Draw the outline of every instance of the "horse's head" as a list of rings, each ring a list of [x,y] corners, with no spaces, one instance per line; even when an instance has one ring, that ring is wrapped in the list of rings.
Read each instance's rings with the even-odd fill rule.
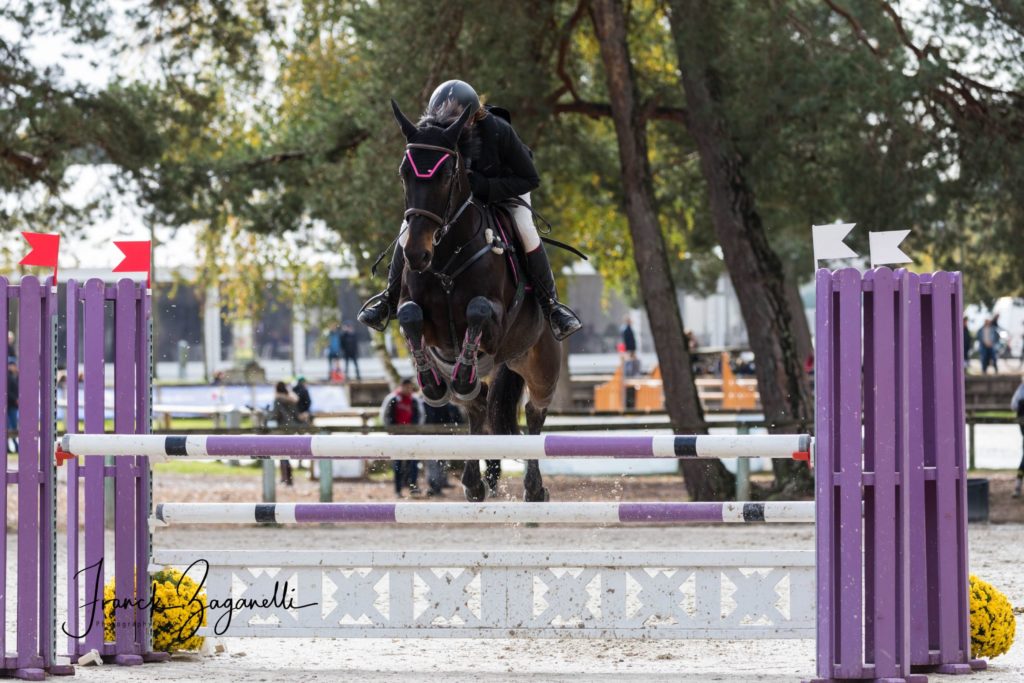
[[[430,267],[435,247],[447,232],[460,205],[469,193],[468,180],[458,147],[460,135],[473,110],[465,107],[457,117],[458,110],[452,109],[453,114],[445,117],[444,112],[424,118],[418,128],[401,111],[397,104],[392,100],[394,114],[407,141],[405,153],[399,169],[405,191],[407,233],[403,239],[405,257],[410,269],[419,272]],[[454,119],[443,125],[439,124],[447,119]]]

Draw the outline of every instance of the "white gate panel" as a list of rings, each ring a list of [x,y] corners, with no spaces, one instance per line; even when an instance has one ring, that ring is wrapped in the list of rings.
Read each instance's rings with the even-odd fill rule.
[[[155,550],[153,567],[186,567],[201,559],[209,564],[206,586],[211,606],[202,635],[283,637],[640,638],[698,639],[813,638],[815,634],[814,551],[621,552],[500,551],[332,552]],[[205,568],[200,562],[189,573],[199,581]]]

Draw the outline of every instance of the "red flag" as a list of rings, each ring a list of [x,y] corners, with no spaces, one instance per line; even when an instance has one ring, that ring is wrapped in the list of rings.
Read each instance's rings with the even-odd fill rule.
[[[20,261],[18,265],[53,267],[53,282],[56,286],[60,235],[55,233],[39,233],[21,232],[22,236],[26,239],[31,249],[29,253]]]
[[[114,244],[124,253],[124,259],[114,268],[112,272],[145,272],[147,276],[147,287],[150,287],[151,257],[151,243],[148,239],[144,241],[115,241]]]

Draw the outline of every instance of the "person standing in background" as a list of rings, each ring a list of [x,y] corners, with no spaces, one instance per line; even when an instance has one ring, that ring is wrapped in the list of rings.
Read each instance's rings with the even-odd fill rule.
[[[274,400],[271,415],[277,424],[277,428],[282,431],[292,430],[300,423],[298,415],[298,397],[290,390],[284,381],[276,383]],[[293,486],[293,476],[292,467],[289,459],[285,458],[280,461],[281,480],[284,485]]]
[[[993,367],[994,372],[998,373],[997,358],[997,353],[999,342],[999,337],[998,330],[992,318],[986,320],[983,326],[977,333],[977,341],[983,374],[986,374],[989,366]]]
[[[965,371],[968,367],[970,358],[972,340],[973,338],[969,326],[967,316],[963,316],[963,340],[964,356],[963,360]]]
[[[358,338],[351,322],[346,321],[342,327],[341,338],[341,348],[344,359],[344,369],[346,377],[350,377],[349,371],[350,363],[354,366],[357,381],[361,381],[361,377],[358,362],[359,351],[358,348]]]
[[[449,403],[442,406],[436,407],[424,405],[425,424],[457,425],[465,423],[465,419],[461,411],[455,404]],[[428,491],[427,496],[443,496],[443,489],[453,487],[447,481],[449,467],[447,461],[431,460],[426,462]]]
[[[1024,437],[1024,377],[1023,377],[1011,400],[1010,407],[1016,414],[1023,439]],[[1013,496],[1015,498],[1020,498],[1022,493],[1022,483],[1024,483],[1024,447],[1022,447],[1022,458],[1017,470],[1015,490]]]
[[[412,378],[404,378],[397,389],[386,397],[381,407],[381,422],[385,425],[413,425],[422,423],[423,412],[418,401],[414,395],[414,386]],[[409,490],[414,495],[420,493],[416,484],[418,476],[418,461],[412,460],[393,460],[392,465],[394,472],[394,486],[396,497],[402,498],[405,490]]]
[[[623,318],[623,324],[620,329],[620,333],[623,347],[623,353],[627,355],[637,351],[637,345],[635,333],[631,325],[631,320],[628,315]]]
[[[627,378],[631,378],[640,377],[642,373],[642,369],[640,361],[637,356],[636,351],[626,352],[626,358],[623,365],[623,375]]]
[[[307,424],[312,424],[311,405],[311,398],[309,390],[306,384],[306,378],[300,375],[296,379],[296,383],[292,390],[297,398],[296,410],[297,408],[297,418],[300,423]]]
[[[327,351],[328,363],[328,381],[335,381],[341,369],[340,363],[342,351],[342,335],[341,326],[336,322],[328,332],[328,347]]]
[[[7,393],[6,420],[9,433],[17,430],[19,421],[19,387],[17,359],[13,354],[8,356],[7,363]],[[8,453],[17,453],[19,448],[18,438],[11,436],[5,446]]]

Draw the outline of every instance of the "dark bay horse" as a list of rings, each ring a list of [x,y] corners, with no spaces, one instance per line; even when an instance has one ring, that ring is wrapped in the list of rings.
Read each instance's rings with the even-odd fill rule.
[[[540,434],[559,375],[561,347],[552,334],[533,295],[524,292],[524,277],[508,253],[512,247],[514,226],[492,222],[488,208],[472,200],[466,162],[475,141],[475,127],[465,125],[472,111],[446,102],[439,110],[429,111],[415,126],[392,100],[393,112],[408,143],[399,170],[405,189],[407,231],[402,240],[406,264],[398,315],[399,324],[413,357],[416,375],[426,402],[438,406],[452,399],[466,406],[472,434],[518,434],[517,414],[524,386],[530,391],[525,410],[529,434]],[[462,480],[467,500],[480,502],[497,485],[498,461],[488,461],[487,485],[481,478],[479,460],[465,461]],[[547,501],[537,460],[529,460],[524,478],[525,501]]]

